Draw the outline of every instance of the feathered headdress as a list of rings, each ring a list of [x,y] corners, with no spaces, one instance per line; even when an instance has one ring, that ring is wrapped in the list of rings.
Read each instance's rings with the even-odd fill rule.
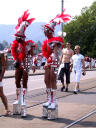
[[[65,9],[64,9],[61,14],[57,14],[55,18],[50,21],[50,23],[55,22],[57,23],[55,24],[59,24],[63,22],[65,22],[63,23],[70,21],[71,17],[69,14],[63,14],[65,13]]]
[[[27,9],[21,17],[19,17],[17,26],[15,27],[16,31],[15,35],[14,33],[15,36],[25,38],[26,36],[25,35],[25,31],[28,26],[36,19],[34,18],[32,18],[28,19],[28,18],[30,14],[30,12],[29,14]]]
[[[57,47],[62,48],[64,47],[64,43],[63,38],[59,37],[51,37],[51,38],[43,42],[42,48],[42,52],[45,58],[46,56],[47,60],[53,51],[55,45],[57,45]],[[64,14],[65,12],[65,8],[62,13],[57,15],[56,16],[54,19],[50,20],[51,21],[47,24],[43,26],[44,32],[46,32],[44,31],[48,32],[49,35],[49,33],[53,34],[55,27],[57,24],[61,24],[60,23],[69,21],[71,17],[69,14]]]
[[[50,31],[50,33],[54,32],[54,29],[56,25],[56,22],[52,21],[54,22],[49,22],[49,23],[44,25],[43,28],[44,31]]]
[[[49,31],[50,33],[54,32],[55,27],[57,24],[61,24],[60,23],[69,21],[71,17],[69,14],[64,14],[65,12],[65,8],[62,13],[57,15],[56,16],[55,18],[49,21],[49,23],[44,25],[43,28],[44,31]]]

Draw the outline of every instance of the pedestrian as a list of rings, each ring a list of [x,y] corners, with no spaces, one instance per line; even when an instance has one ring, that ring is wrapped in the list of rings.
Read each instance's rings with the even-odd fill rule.
[[[21,108],[25,108],[20,110],[22,111],[20,113],[18,112],[19,110],[18,111],[14,111],[13,114],[21,114],[21,117],[25,117],[27,116],[26,111],[26,103],[25,99],[27,91],[28,74],[30,68],[29,65],[30,67],[30,62],[32,62],[32,58],[34,55],[34,50],[36,46],[35,42],[31,40],[29,40],[25,41],[26,36],[25,35],[25,31],[27,27],[31,24],[34,19],[35,18],[27,19],[30,13],[27,12],[29,11],[25,11],[24,14],[18,19],[22,18],[21,19],[20,23],[17,24],[20,24],[16,26],[17,33],[16,31],[15,35],[15,39],[12,43],[11,49],[13,58],[14,60],[15,71],[15,75],[16,91],[17,99],[13,104],[17,105],[21,105]],[[32,66],[33,72],[35,71],[35,67],[34,65]],[[22,86],[21,84],[22,81]],[[19,25],[19,29],[18,27]]]
[[[58,79],[61,80],[62,85],[61,90],[62,91],[65,89],[66,92],[68,92],[68,87],[70,83],[70,65],[71,57],[72,57],[74,53],[72,49],[71,48],[71,44],[69,40],[66,44],[66,48],[63,48],[60,61],[60,65],[59,69],[60,67],[58,74]],[[64,73],[66,77],[66,84],[64,84]]]
[[[6,63],[4,53],[0,53],[0,96],[3,103],[6,111],[6,115],[9,115],[10,114],[10,110],[9,110],[7,97],[5,95],[3,89],[3,81],[2,83],[4,75],[6,68]]]
[[[72,57],[71,69],[71,71],[73,67],[73,78],[75,78],[75,83],[74,94],[77,94],[80,90],[80,86],[79,88],[81,75],[85,75],[86,74],[85,71],[85,66],[84,57],[81,53],[80,55],[80,46],[78,45],[76,45],[74,49],[75,53]],[[83,73],[82,71],[83,68]]]

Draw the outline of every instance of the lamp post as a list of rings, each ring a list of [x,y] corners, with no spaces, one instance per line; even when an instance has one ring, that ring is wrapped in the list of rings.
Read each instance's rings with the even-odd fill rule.
[[[64,0],[61,0],[61,12],[63,12],[64,8]],[[62,21],[61,27],[62,35],[62,39],[63,37],[63,23]]]

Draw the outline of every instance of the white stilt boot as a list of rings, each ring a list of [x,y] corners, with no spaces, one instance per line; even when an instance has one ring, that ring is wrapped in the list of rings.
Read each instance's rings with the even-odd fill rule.
[[[21,105],[20,107],[21,103],[21,88],[17,88],[16,90],[16,94],[17,96],[16,100],[13,104],[13,114],[16,115],[20,114],[21,112]]]
[[[25,88],[23,88],[21,94],[21,117],[24,118],[27,116],[26,111],[26,95],[27,89]]]
[[[46,90],[47,96],[47,102],[42,104],[44,105],[43,106],[42,117],[47,118],[48,116],[48,107],[51,103],[51,88],[47,88]]]
[[[49,121],[51,119],[57,119],[58,117],[58,107],[56,97],[56,90],[52,90],[51,93],[51,103],[48,107],[48,117]]]

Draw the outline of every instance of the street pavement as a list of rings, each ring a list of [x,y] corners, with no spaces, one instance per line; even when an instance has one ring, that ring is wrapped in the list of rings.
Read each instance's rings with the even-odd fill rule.
[[[28,127],[37,128],[68,128],[69,125],[70,127],[73,128],[78,128],[76,127],[83,128],[87,128],[85,127],[91,128],[95,128],[96,126],[96,113],[95,113],[81,121],[76,124],[73,122],[75,122],[83,117],[96,110],[96,71],[87,71],[86,76],[82,76],[80,86],[81,92],[77,94],[78,95],[73,94],[74,86],[73,76],[71,72],[71,83],[69,87],[69,92],[60,92],[61,84],[58,80],[57,86],[58,85],[57,97],[58,99],[58,119],[56,120],[51,120],[43,119],[42,116],[42,106],[41,102],[44,102],[46,98],[45,90],[44,77],[43,75],[39,75],[29,76],[28,87],[28,95],[26,101],[27,99],[27,107],[28,105],[27,114],[28,114],[27,118],[24,118],[24,119],[19,116],[15,116],[11,115],[7,117],[5,116],[1,116],[0,119],[0,127],[3,128],[7,128],[11,127],[18,128],[16,127],[24,128]],[[12,78],[7,78],[3,80],[4,84],[4,90],[8,98],[10,110],[12,111],[12,104],[15,98],[15,90],[14,77]],[[1,101],[0,102],[0,113],[1,115],[4,114],[4,107]],[[75,124],[70,126],[71,123]],[[6,71],[6,75],[7,77],[7,73],[10,74],[7,72]]]

